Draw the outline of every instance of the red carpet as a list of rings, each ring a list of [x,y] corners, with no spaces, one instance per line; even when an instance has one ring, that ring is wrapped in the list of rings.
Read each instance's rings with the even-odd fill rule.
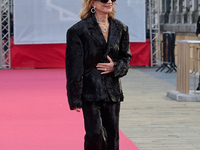
[[[78,113],[73,111],[70,111],[67,102],[65,86],[65,73],[64,69],[35,69],[30,70],[0,70],[0,150],[83,150],[84,134],[84,129],[82,113]],[[120,150],[139,150],[124,134],[120,131]]]

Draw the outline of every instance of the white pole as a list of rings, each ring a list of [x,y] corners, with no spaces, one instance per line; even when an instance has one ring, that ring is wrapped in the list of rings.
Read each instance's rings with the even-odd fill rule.
[[[158,58],[159,56],[159,66],[161,66],[161,51],[160,47],[161,49],[160,42],[160,0],[157,0],[158,8],[157,15],[158,13],[158,19],[157,17],[158,21],[158,56],[159,54]]]
[[[152,0],[149,0],[149,19],[150,17],[149,22],[150,22],[149,25],[150,35],[150,39],[151,53],[151,67],[153,67],[153,54],[152,41]]]

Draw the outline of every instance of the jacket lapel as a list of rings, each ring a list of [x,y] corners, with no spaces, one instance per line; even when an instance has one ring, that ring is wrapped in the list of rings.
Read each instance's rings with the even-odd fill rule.
[[[107,44],[106,42],[103,35],[101,30],[98,24],[94,15],[93,14],[87,19],[88,27],[90,34],[92,37],[94,39],[100,43],[100,45],[102,45],[104,52],[103,58],[106,60],[107,60],[107,56],[110,51],[110,50],[119,39],[117,38],[119,38],[119,34],[120,34],[118,30],[119,30],[118,24],[116,24],[114,20],[110,18],[109,19],[110,26],[109,27],[109,32]]]
[[[87,19],[88,27],[89,31],[91,36],[102,45],[105,50],[106,47],[106,42],[104,38],[100,28],[98,24],[94,15],[93,14]]]
[[[110,51],[112,47],[113,47],[117,40],[120,40],[118,39],[119,37],[119,30],[118,32],[119,29],[117,24],[114,23],[116,22],[112,19],[109,19],[110,27],[109,28],[109,32],[107,46],[106,52],[104,56],[106,59],[106,57]]]

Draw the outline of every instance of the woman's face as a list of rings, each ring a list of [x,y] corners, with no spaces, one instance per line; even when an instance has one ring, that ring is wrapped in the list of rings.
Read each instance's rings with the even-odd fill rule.
[[[96,11],[96,13],[102,13],[107,14],[112,12],[113,4],[114,3],[110,0],[108,0],[108,2],[107,3],[103,3],[99,1],[94,0],[92,6],[95,7]]]

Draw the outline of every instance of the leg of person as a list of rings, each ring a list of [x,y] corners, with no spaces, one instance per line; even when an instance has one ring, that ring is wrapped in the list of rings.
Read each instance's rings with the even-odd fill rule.
[[[83,102],[82,110],[83,110],[84,119],[86,135],[85,136],[84,150],[107,150],[107,144],[106,140],[107,136],[104,128],[102,124],[102,122],[100,110],[99,103],[95,102]]]
[[[104,126],[107,133],[108,138],[107,139],[107,150],[119,150],[119,118],[120,106],[120,102],[104,102],[101,109],[101,113],[103,125]]]

